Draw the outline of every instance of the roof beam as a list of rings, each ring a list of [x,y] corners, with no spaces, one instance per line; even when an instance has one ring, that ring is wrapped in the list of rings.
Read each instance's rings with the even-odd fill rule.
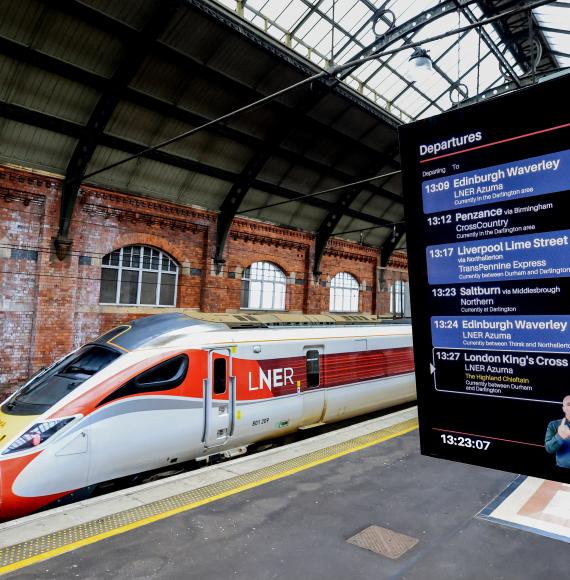
[[[255,180],[251,186],[261,191],[275,195],[294,202],[298,199],[301,193],[296,191],[290,190],[277,185]],[[377,226],[383,226],[387,224],[387,220],[375,215],[365,213],[348,207],[345,211],[345,215],[354,219],[373,224]],[[302,199],[302,202],[317,208],[330,212],[335,208],[337,204],[317,197]]]
[[[85,133],[85,129],[82,125],[43,113],[10,103],[4,101],[0,101],[0,117],[14,121],[74,138],[79,139],[83,137]]]
[[[238,96],[244,105],[268,96],[267,95],[243,84],[235,79],[195,61],[189,57],[164,44],[158,43],[155,48],[158,54],[167,60],[174,60],[178,62],[190,73],[207,78],[216,83],[227,87],[234,95]],[[361,151],[363,155],[378,157],[378,152],[368,145],[308,115],[304,120],[305,126],[322,135],[324,139],[329,139],[340,142],[343,146],[354,151]],[[268,106],[272,108],[274,116],[278,118],[291,112],[291,107],[274,99]],[[394,159],[384,158],[384,162],[391,167],[399,169],[399,165]],[[379,123],[383,121],[378,119]],[[391,126],[386,124],[387,128]]]
[[[278,149],[281,142],[290,132],[291,120],[294,114],[299,115],[299,111],[292,111],[282,104],[283,111],[276,118],[290,118],[281,139],[277,138],[282,131],[275,131],[274,136],[271,140],[271,147],[262,146],[250,160],[229,191],[222,205],[217,227],[216,246],[214,260],[217,268],[223,263],[223,253],[229,230],[234,217],[252,182],[272,154]],[[217,76],[216,82],[220,82],[222,76],[224,85],[237,83],[224,75],[192,60],[178,51],[157,41],[154,48],[160,53],[166,51],[166,60],[182,61],[185,69],[190,67],[198,69],[199,73],[208,77]],[[348,136],[307,117],[306,113],[338,83],[333,82],[328,84],[322,83],[313,86],[326,88],[314,103],[302,103],[300,107],[305,123],[320,125],[319,130],[333,130],[335,140],[340,138],[344,142],[352,139]],[[58,0],[58,7],[64,10],[70,3],[75,16],[80,11],[84,20],[91,9],[75,1],[62,3]],[[252,93],[257,97],[257,91],[242,85],[239,87],[241,92]],[[198,5],[210,15],[211,7],[204,6],[202,2],[194,2],[194,6]],[[393,159],[385,158],[384,163],[392,167],[399,165]],[[100,27],[102,17],[98,12],[96,20]],[[115,30],[121,24],[111,19]],[[363,146],[358,140],[354,140],[359,149]],[[373,157],[379,157],[378,151],[373,151]],[[61,239],[63,244],[63,235],[59,235],[57,239]],[[391,192],[386,192],[386,196],[392,196]]]
[[[155,38],[152,44],[152,53],[166,60],[180,64],[188,75],[196,74],[225,87],[234,95],[238,96],[242,104],[253,102],[267,95],[258,91],[234,78],[215,70]],[[127,38],[136,37],[139,33],[136,29],[76,0],[42,0],[48,5],[82,20],[89,24],[111,33],[120,38]],[[350,136],[335,129],[326,124],[308,116],[305,120],[306,125],[319,132],[323,137],[339,141],[346,147],[374,157],[378,157],[378,152],[371,147]],[[216,6],[211,5],[201,0],[184,0],[184,4],[193,7],[208,17],[215,13],[218,21],[223,20],[225,24],[229,25],[226,15],[221,13]],[[269,106],[273,107],[277,118],[292,109],[287,105],[278,101],[273,101]],[[378,107],[373,107],[379,122],[385,123],[387,127],[394,127],[393,123],[388,123],[388,116]],[[384,159],[385,163],[391,167],[399,169],[399,164],[392,159]]]
[[[101,92],[109,91],[110,79],[83,69],[49,55],[37,52],[28,47],[7,39],[0,38],[0,53],[17,60],[71,80],[78,81]],[[186,109],[177,106],[127,86],[123,93],[123,99],[166,117],[173,118],[197,126],[207,123],[210,119]],[[294,163],[303,165],[320,173],[324,173],[341,181],[353,181],[353,176],[319,161],[280,147],[276,154]],[[235,141],[253,149],[261,149],[264,145],[264,140],[223,124],[218,124],[206,129],[216,134]],[[391,201],[400,202],[399,196],[371,184],[367,187],[376,195],[389,198]]]
[[[523,26],[525,31],[521,38],[525,42],[528,38],[528,32],[527,18],[524,13],[517,13],[509,18],[502,20],[496,20],[493,24],[497,32],[505,44],[509,49],[522,69],[526,72],[530,71],[532,67],[530,59],[526,54],[517,34],[513,32],[511,24],[513,20],[519,20],[525,24]],[[497,11],[493,0],[480,0],[480,6],[484,17],[489,17],[494,15]],[[510,2],[508,6],[501,6],[501,8],[509,9],[515,6],[519,6],[523,7],[525,4],[532,3],[532,0],[520,0],[520,2]],[[536,30],[538,24],[533,16],[533,26]]]
[[[536,28],[544,32],[547,32],[561,34],[569,35],[570,34],[570,30],[568,30],[557,28],[550,27],[541,25],[537,25]]]
[[[13,59],[52,73],[56,74],[64,78],[71,79],[95,89],[102,91],[107,87],[108,79],[49,55],[35,50],[30,47],[6,38],[0,37],[0,53]]]
[[[328,242],[343,216],[347,214],[347,210],[356,198],[364,189],[361,185],[357,185],[346,190],[326,217],[321,223],[316,233],[315,250],[313,269],[314,276],[318,278],[321,275],[320,268],[321,261]],[[367,177],[373,176],[378,173],[379,168],[376,166],[369,170]]]
[[[159,114],[198,126],[207,123],[210,119],[130,88],[125,93],[125,99]],[[284,148],[283,143],[274,151],[275,155],[297,164],[342,181],[352,181],[355,177],[344,171],[302,154],[296,153]],[[235,141],[255,150],[260,150],[266,147],[267,143],[264,139],[248,134],[222,124],[217,124],[208,129],[216,134]],[[381,188],[373,184],[370,184],[366,187],[376,195],[387,198],[397,203],[403,203],[402,198],[396,194]]]
[[[305,117],[308,113],[330,90],[330,86],[322,82],[312,84],[310,88],[310,94],[302,100],[300,104],[287,115],[281,117],[275,127],[271,128],[271,139],[261,147],[248,162],[228,192],[221,206],[217,221],[215,253],[213,257],[216,270],[218,274],[225,262],[223,255],[227,239],[231,226],[239,208],[252,184],[265,164],[276,151],[284,140]]]
[[[565,58],[570,58],[570,53],[567,53],[555,50],[550,50],[551,53],[557,56]]]
[[[159,0],[148,21],[139,34],[129,39],[122,62],[118,65],[105,90],[100,96],[86,125],[84,134],[79,140],[68,164],[62,190],[58,235],[54,241],[57,257],[62,260],[68,255],[72,242],[69,236],[70,225],[79,189],[89,163],[108,122],[122,97],[122,93],[131,81],[145,59],[151,44],[171,21],[178,7],[178,0]]]
[[[406,232],[406,223],[394,225],[393,235],[388,237],[380,247],[380,263],[381,267],[387,267],[389,260],[397,246]]]
[[[80,124],[64,120],[19,106],[0,101],[0,116],[5,118],[78,139],[85,135],[86,128]],[[152,151],[144,154],[143,158],[148,159],[206,175],[231,183],[236,181],[238,174],[207,165],[190,159],[159,151]],[[100,145],[131,154],[137,153],[145,149],[145,146],[120,138],[103,134],[100,141]],[[255,179],[251,186],[263,192],[293,201],[304,193],[291,190],[278,185]],[[386,220],[376,216],[348,208],[345,212],[348,217],[376,225],[386,225]],[[336,205],[331,202],[314,197],[302,200],[304,203],[328,212],[332,211]]]

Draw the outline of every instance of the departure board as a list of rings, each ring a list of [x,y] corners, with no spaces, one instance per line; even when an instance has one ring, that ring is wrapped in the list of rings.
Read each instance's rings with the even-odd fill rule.
[[[570,483],[570,148],[569,75],[401,127],[399,131],[406,219],[421,447],[422,454]]]

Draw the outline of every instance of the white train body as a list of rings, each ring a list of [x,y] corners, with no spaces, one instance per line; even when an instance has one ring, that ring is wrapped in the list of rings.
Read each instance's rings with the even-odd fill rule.
[[[333,422],[415,399],[411,329],[409,325],[315,326],[233,329],[221,324],[205,323],[177,313],[145,318],[119,327],[73,353],[36,375],[0,406],[0,519],[4,520],[36,511],[80,490],[99,483],[234,449],[289,433],[309,424]]]

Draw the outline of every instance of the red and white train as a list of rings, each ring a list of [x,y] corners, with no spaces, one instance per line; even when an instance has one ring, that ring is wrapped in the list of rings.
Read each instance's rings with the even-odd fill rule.
[[[295,431],[303,426],[340,420],[415,399],[411,327],[405,324],[360,324],[235,328],[230,324],[212,322],[217,316],[174,314],[149,316],[118,327],[40,371],[0,406],[0,520],[15,518],[58,503],[73,493],[118,478],[240,448]],[[255,324],[256,316],[222,315],[216,318]],[[367,317],[346,316],[354,322]]]

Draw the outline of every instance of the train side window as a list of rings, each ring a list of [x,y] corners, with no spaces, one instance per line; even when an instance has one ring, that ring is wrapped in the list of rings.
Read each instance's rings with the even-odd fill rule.
[[[115,391],[109,395],[97,405],[100,406],[114,400],[131,395],[143,392],[163,391],[176,388],[182,384],[186,377],[189,365],[187,355],[179,355],[163,362],[133,378]]]
[[[213,361],[213,390],[214,394],[224,394],[226,391],[227,382],[226,379],[226,359],[222,358],[218,358]]]
[[[306,350],[306,367],[307,383],[309,388],[319,387],[320,383],[320,355],[318,350],[314,349],[315,350]]]
[[[145,390],[152,388],[157,390],[172,389],[183,383],[187,366],[187,358],[184,354],[162,363],[138,376],[135,380],[136,386]]]

